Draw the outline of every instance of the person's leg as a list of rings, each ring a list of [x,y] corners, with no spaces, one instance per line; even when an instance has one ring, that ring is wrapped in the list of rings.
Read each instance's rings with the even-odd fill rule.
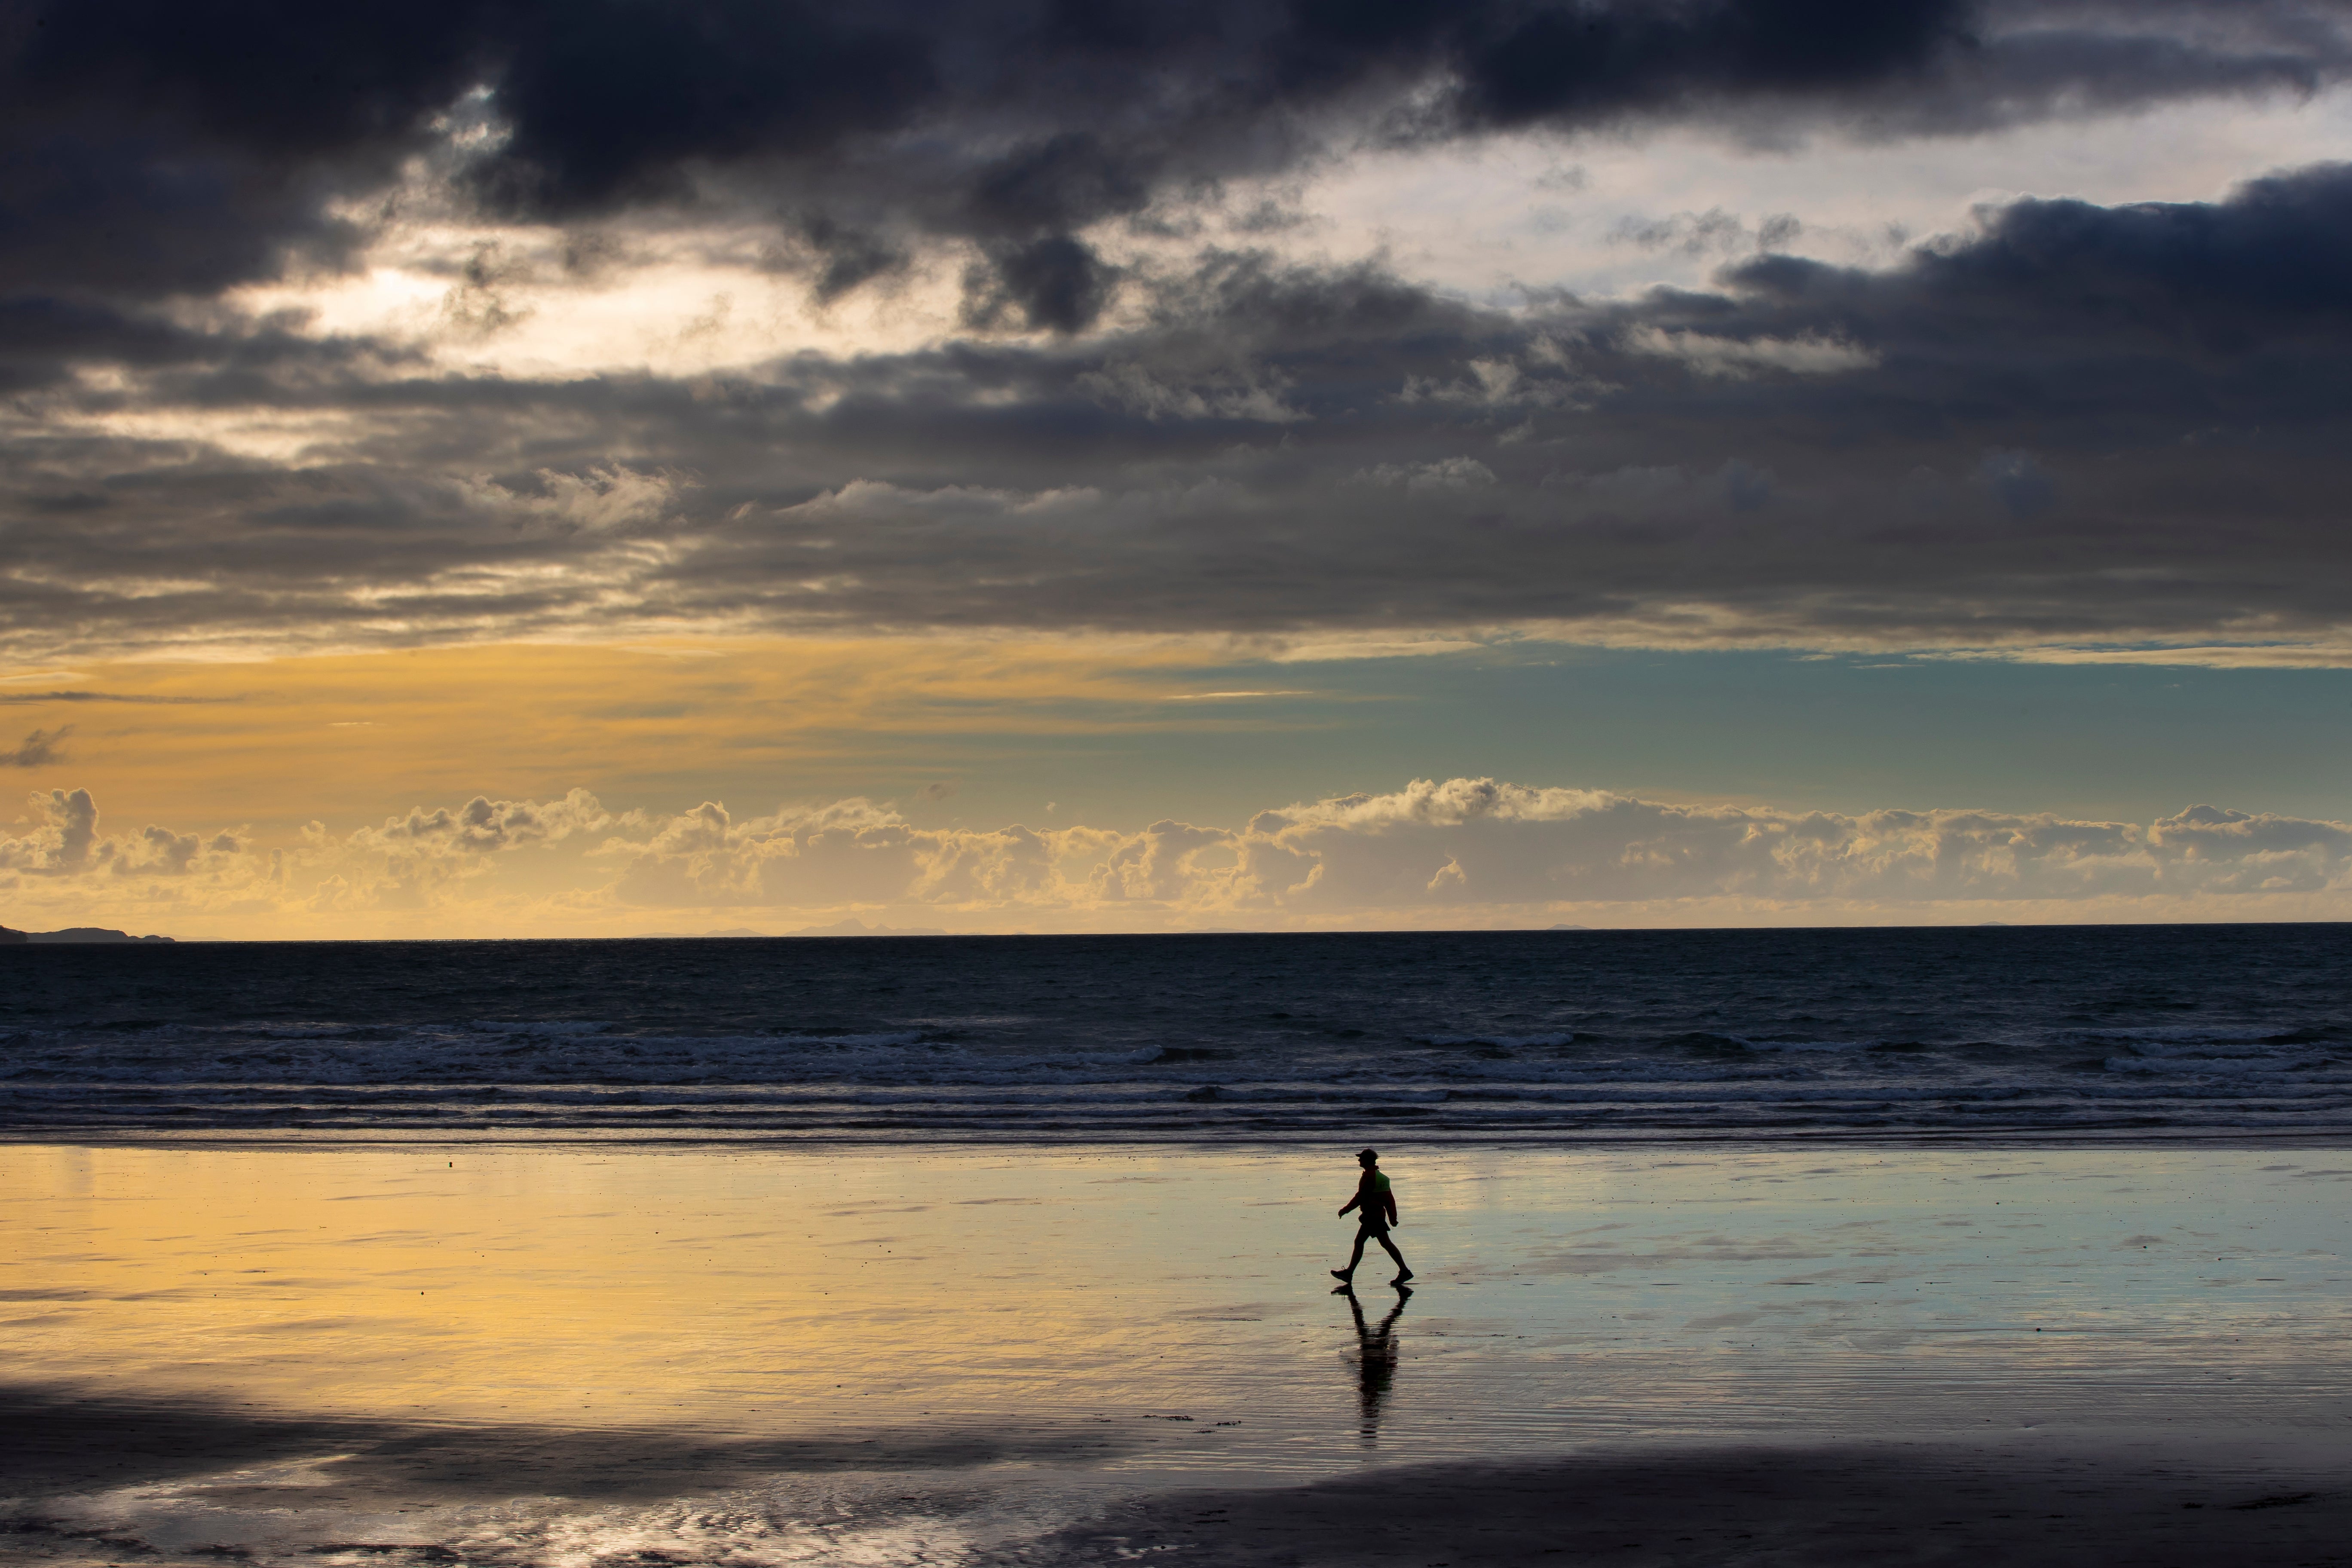
[[[1349,1260],[1345,1268],[1330,1271],[1334,1277],[1345,1280],[1350,1280],[1353,1273],[1360,1263],[1363,1253],[1367,1233],[1360,1227]]]
[[[1399,1271],[1396,1282],[1401,1283],[1414,1277],[1400,1251],[1394,1245],[1386,1232],[1381,1232],[1378,1238],[1381,1247],[1395,1260]]]

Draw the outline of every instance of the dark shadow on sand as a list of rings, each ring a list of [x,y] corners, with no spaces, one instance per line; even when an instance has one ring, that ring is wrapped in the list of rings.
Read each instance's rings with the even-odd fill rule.
[[[1223,1568],[1475,1568],[1601,1562],[1696,1568],[1729,1563],[2046,1568],[2157,1568],[2160,1565],[2337,1563],[2352,1560],[2352,1487],[2345,1483],[2341,1445],[2302,1464],[2184,1449],[2167,1454],[1926,1446],[1655,1449],[1596,1457],[1375,1468],[1299,1488],[1177,1491],[1127,1504],[1088,1525],[1025,1542],[1001,1561],[1034,1568],[1164,1561]]]
[[[310,1500],[351,1505],[483,1500],[540,1495],[619,1501],[663,1498],[740,1485],[765,1475],[852,1470],[952,1471],[1010,1461],[1085,1463],[1114,1456],[1127,1447],[1105,1428],[857,1429],[829,1436],[736,1436],[664,1427],[572,1428],[526,1424],[489,1426],[302,1416],[191,1397],[128,1397],[56,1384],[0,1384],[0,1494],[24,1498],[168,1482],[259,1464],[334,1455],[317,1468],[336,1496],[307,1491]],[[258,1500],[278,1489],[226,1487],[218,1500]]]

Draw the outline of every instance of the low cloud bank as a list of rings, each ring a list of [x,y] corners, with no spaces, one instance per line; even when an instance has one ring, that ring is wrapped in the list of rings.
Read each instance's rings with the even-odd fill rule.
[[[548,802],[475,800],[338,834],[314,823],[296,844],[260,849],[243,832],[104,834],[87,790],[33,795],[33,825],[18,837],[0,837],[0,892],[20,910],[181,918],[259,936],[282,927],[346,935],[415,934],[421,920],[438,934],[626,932],[659,910],[774,910],[792,915],[907,908],[961,930],[1152,930],[1228,923],[1282,926],[1538,924],[1579,910],[1629,923],[1779,923],[1867,919],[1936,920],[1939,912],[2014,905],[2037,918],[2218,920],[2352,916],[2352,825],[2200,806],[2143,825],[1966,810],[1880,810],[1856,816],[1658,803],[1602,792],[1458,778],[1265,810],[1237,829],[1163,820],[1140,830],[920,827],[888,805],[858,798],[740,818],[716,802],[668,816],[610,812],[584,789]]]

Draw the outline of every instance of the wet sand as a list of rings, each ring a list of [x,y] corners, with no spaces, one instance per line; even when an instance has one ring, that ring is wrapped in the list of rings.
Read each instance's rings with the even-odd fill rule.
[[[1392,1152],[1417,1291],[1329,1294],[1353,1166],[1295,1151],[369,1148],[0,1148],[9,1367],[0,1386],[1,1556],[29,1561],[625,1563],[833,1561],[1328,1563],[1681,1562],[2339,1562],[2351,1555],[2352,1342],[2342,1198],[2352,1159],[2326,1151]]]
[[[1280,1491],[1193,1492],[1115,1507],[1106,1518],[1035,1543],[1005,1562],[1103,1563],[1153,1559],[1235,1565],[1412,1565],[1416,1568],[1601,1561],[1617,1564],[2134,1564],[2141,1567],[2352,1563],[2352,1500],[2345,1487],[2344,1447],[2254,1458],[2243,1453],[2027,1450],[1883,1445],[1841,1449],[1711,1447],[1603,1457],[1382,1470]]]

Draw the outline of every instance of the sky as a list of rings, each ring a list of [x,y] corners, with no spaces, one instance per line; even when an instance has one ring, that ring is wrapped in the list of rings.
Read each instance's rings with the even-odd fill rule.
[[[414,0],[402,5],[0,0],[0,925],[107,925],[196,939],[572,936],[866,926],[965,932],[2352,919],[2352,583],[2345,542],[2352,424],[2352,5],[2335,0]]]

